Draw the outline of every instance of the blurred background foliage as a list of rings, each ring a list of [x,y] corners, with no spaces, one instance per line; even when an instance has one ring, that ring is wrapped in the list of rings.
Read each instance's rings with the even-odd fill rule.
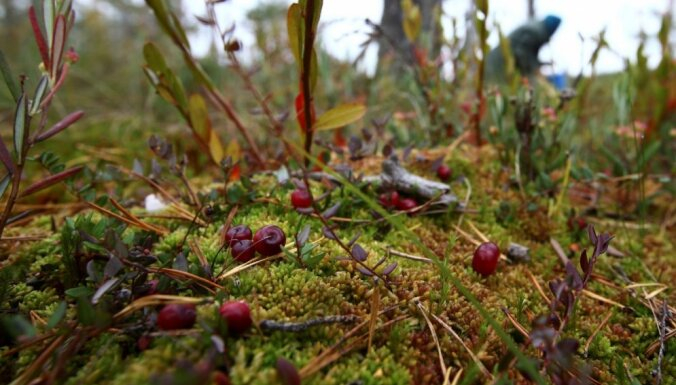
[[[354,63],[338,61],[319,46],[319,85],[314,104],[327,109],[344,100],[359,100],[369,107],[365,125],[353,125],[344,135],[358,134],[364,126],[374,127],[369,121],[385,122],[377,138],[404,145],[432,146],[451,142],[466,130],[478,105],[475,93],[477,59],[472,52],[477,36],[462,39],[457,31],[440,31],[442,14],[439,1],[398,2],[401,23],[397,26],[397,15],[384,15],[380,27],[374,24],[373,33],[364,37],[364,45],[380,43],[380,62],[373,78],[355,69]],[[76,2],[77,22],[70,43],[80,56],[54,106],[56,121],[74,109],[83,109],[87,116],[76,126],[57,138],[51,150],[73,163],[84,159],[109,160],[130,164],[132,158],[148,156],[146,141],[153,133],[170,137],[196,159],[200,151],[190,140],[187,128],[174,109],[157,96],[143,75],[143,43],[155,41],[189,92],[200,91],[179,55],[144,4],[129,0]],[[533,148],[533,158],[543,163],[539,169],[551,179],[558,177],[554,171],[563,167],[568,156],[574,156],[573,178],[591,179],[597,171],[613,177],[644,172],[668,176],[673,174],[675,81],[670,37],[672,17],[664,13],[659,35],[636,37],[643,42],[656,38],[664,48],[658,68],[648,68],[641,44],[635,56],[626,59],[626,72],[579,77],[569,80],[576,97],[562,105],[559,92],[543,80],[534,84],[538,148]],[[290,137],[297,137],[297,125],[291,114],[299,80],[286,39],[286,4],[266,1],[247,15],[255,36],[255,46],[242,48],[247,50],[246,70],[276,113],[289,115],[284,128]],[[270,133],[267,120],[237,74],[232,72],[221,44],[213,43],[208,55],[200,60],[206,71],[233,103],[236,110],[259,142],[273,155],[282,148]],[[28,89],[33,89],[38,75],[38,58],[27,17],[28,0],[0,0],[0,49],[4,52],[14,72],[27,75]],[[486,111],[482,112],[481,129],[488,140],[505,153],[505,162],[513,162],[518,143],[513,108],[521,87],[518,80],[505,85],[485,85]],[[11,123],[14,107],[6,87],[0,87],[0,123],[4,127]],[[235,129],[221,114],[213,113],[214,127],[225,143],[238,136]],[[195,16],[181,12],[181,0],[169,1],[188,31],[198,25]],[[411,8],[420,12],[422,29],[412,37],[405,23]],[[610,49],[600,33],[596,41],[598,50]],[[450,62],[455,77],[446,75],[442,67]],[[386,47],[393,42],[405,42],[405,47]],[[590,57],[589,64],[594,69],[595,57]]]

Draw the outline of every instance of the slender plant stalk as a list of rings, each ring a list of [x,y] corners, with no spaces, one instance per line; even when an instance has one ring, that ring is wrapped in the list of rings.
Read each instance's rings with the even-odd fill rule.
[[[472,127],[475,133],[476,146],[480,146],[482,142],[481,133],[481,117],[485,108],[485,98],[483,93],[484,81],[484,74],[486,50],[484,48],[487,37],[487,29],[485,24],[486,18],[480,23],[479,34],[479,40],[482,48],[481,49],[482,53],[480,59],[478,60],[477,79],[475,95],[478,105],[472,116]],[[485,14],[484,18],[488,16]]]
[[[313,22],[314,16],[315,0],[307,0],[304,17],[305,25],[305,31],[303,51],[302,77],[303,99],[303,111],[305,118],[305,151],[311,155],[311,148],[313,137],[311,109],[311,102],[312,100],[310,82],[311,74],[311,62],[313,49],[314,39]],[[310,160],[306,157],[305,164],[308,168]]]

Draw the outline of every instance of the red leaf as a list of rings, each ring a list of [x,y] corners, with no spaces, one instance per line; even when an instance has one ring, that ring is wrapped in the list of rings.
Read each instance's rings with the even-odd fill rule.
[[[80,172],[85,166],[78,166],[72,168],[50,176],[32,184],[24,190],[22,192],[20,196],[25,197],[39,191],[51,186],[72,176]]]
[[[43,35],[37,20],[34,7],[32,5],[29,9],[29,16],[30,22],[32,27],[36,42],[38,46],[43,63],[46,69],[48,67],[49,59],[48,46]]]
[[[304,98],[304,94],[302,88],[296,97],[295,102],[296,116],[303,132],[307,132],[308,126],[305,121]],[[313,102],[311,102],[310,106],[311,110],[310,112],[312,121],[310,127],[313,125],[316,120],[316,115]]]
[[[334,132],[334,144],[339,147],[346,147],[347,145],[347,141],[345,137],[343,136],[342,131],[341,129],[336,129]]]
[[[39,135],[35,140],[36,143],[40,142],[49,138],[59,133],[67,128],[71,125],[79,120],[84,114],[84,112],[80,110],[70,114],[57,123],[53,126]]]
[[[52,43],[51,62],[49,67],[51,71],[52,78],[56,78],[61,64],[65,48],[66,38],[67,34],[66,29],[66,21],[63,15],[59,15],[56,19],[54,25],[53,38]]]

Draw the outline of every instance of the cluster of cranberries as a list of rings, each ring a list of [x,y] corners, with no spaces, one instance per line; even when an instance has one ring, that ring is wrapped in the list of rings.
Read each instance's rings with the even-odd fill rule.
[[[393,191],[388,193],[384,193],[379,196],[379,201],[382,206],[389,209],[394,208],[398,210],[407,211],[413,209],[419,205],[414,199],[401,197],[397,191]]]
[[[229,228],[226,232],[223,240],[227,246],[231,248],[231,252],[234,259],[239,262],[246,262],[254,258],[256,252],[264,256],[271,256],[282,252],[282,247],[286,242],[286,237],[284,231],[276,225],[268,225],[261,228],[253,234],[250,228],[245,225],[240,225]]]
[[[498,246],[494,243],[490,242],[486,242],[478,246],[473,255],[472,266],[473,270],[485,277],[491,275],[496,271],[500,253]]]
[[[192,304],[167,304],[159,311],[157,319],[157,325],[159,329],[167,331],[191,328],[195,324],[196,318],[196,307]],[[219,310],[220,315],[227,325],[229,333],[233,335],[240,335],[250,329],[253,323],[249,306],[246,302],[242,301],[232,300],[222,304]]]

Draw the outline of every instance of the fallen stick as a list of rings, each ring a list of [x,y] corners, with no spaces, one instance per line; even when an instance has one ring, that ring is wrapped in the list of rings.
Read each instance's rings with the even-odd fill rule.
[[[381,174],[365,176],[356,182],[363,182],[374,185],[381,189],[390,190],[395,190],[406,194],[429,200],[434,199],[436,204],[440,204],[449,205],[456,204],[461,208],[462,204],[459,201],[456,195],[452,193],[449,185],[439,182],[426,179],[410,172],[400,165],[396,157],[392,157],[383,161]],[[327,173],[321,172],[312,172],[307,175],[312,179],[317,180],[327,180],[336,184],[340,184],[340,180]],[[350,175],[353,171],[343,172],[340,173],[348,180],[354,180],[354,175]]]

